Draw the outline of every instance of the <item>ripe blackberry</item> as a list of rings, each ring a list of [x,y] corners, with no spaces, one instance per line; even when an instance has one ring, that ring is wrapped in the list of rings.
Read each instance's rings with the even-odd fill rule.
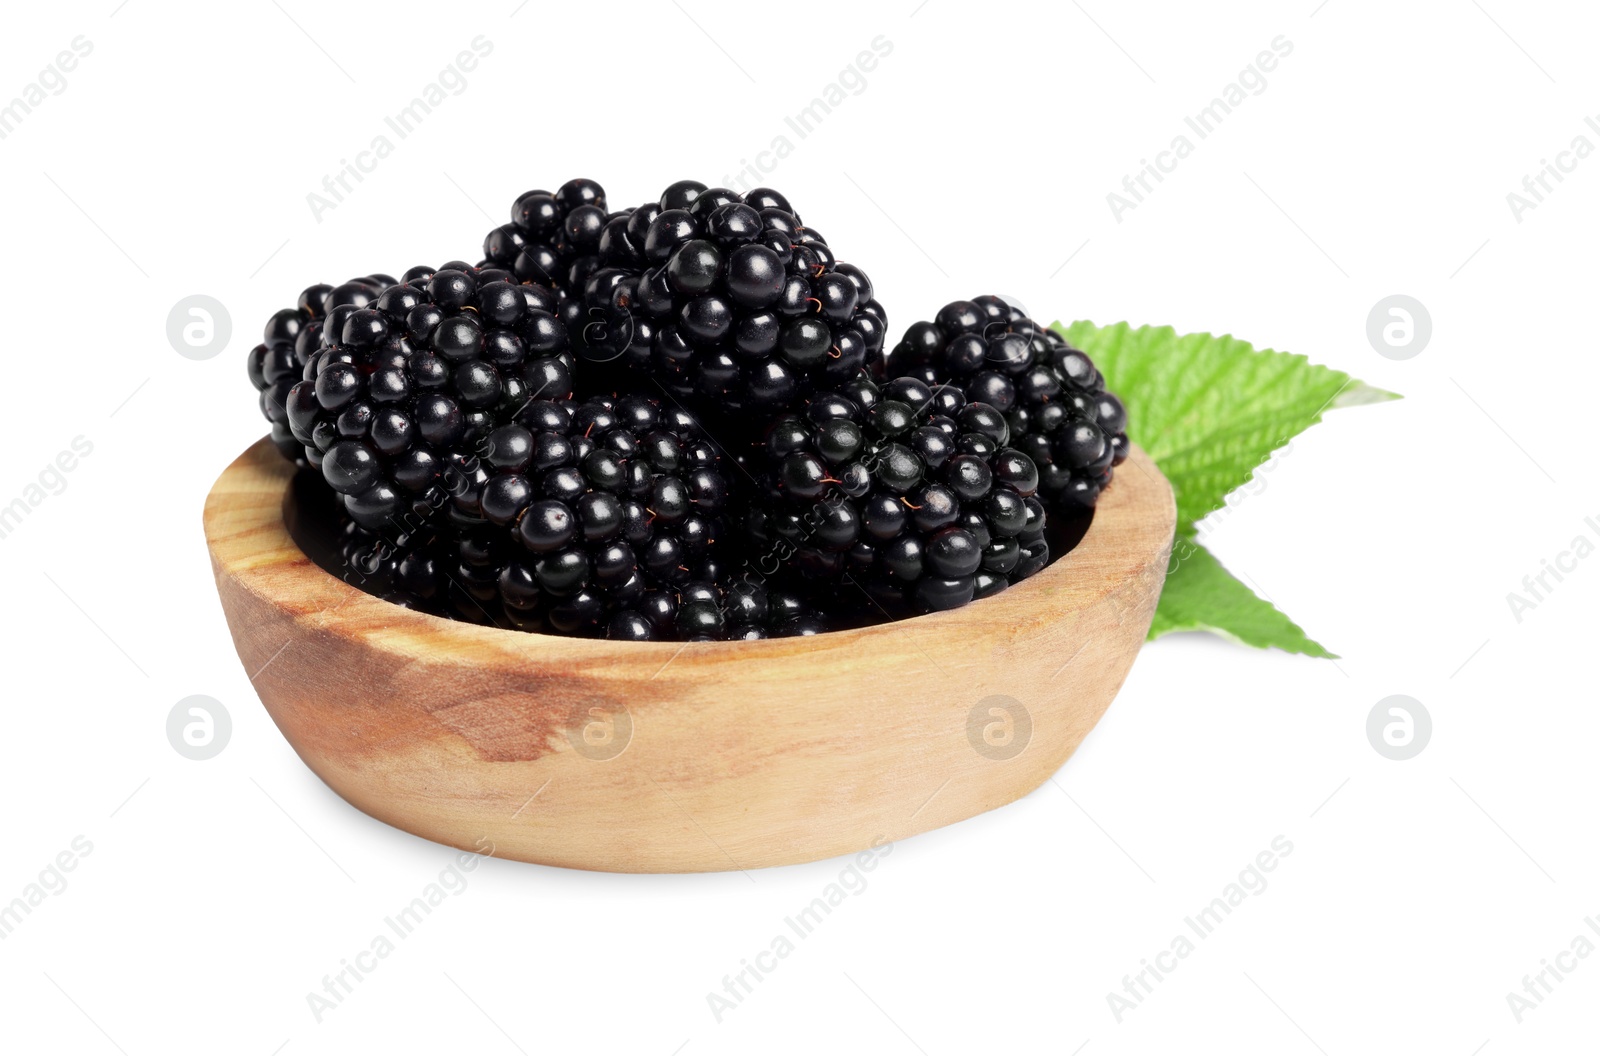
[[[793,406],[811,392],[841,385],[880,359],[887,318],[863,270],[837,261],[820,233],[804,226],[783,196],[765,187],[742,194],[685,180],[668,188],[657,202],[611,222],[616,236],[565,314],[579,358],[610,361],[656,380],[673,395],[719,411],[756,412]]]
[[[929,386],[914,378],[902,378],[881,386],[859,380],[847,391],[814,394],[803,413],[780,416],[768,431],[760,462],[759,494],[745,527],[759,562],[789,565],[807,580],[856,582],[890,616],[955,608],[994,593],[1040,569],[1048,560],[1044,507],[1033,497],[1038,485],[1038,471],[1026,454],[1007,446],[1010,430],[1004,415],[989,404],[970,402],[955,386]]]
[[[605,190],[595,181],[581,178],[566,182],[557,191],[531,190],[519,196],[511,207],[511,222],[491,230],[483,242],[484,266],[510,270],[520,282],[530,282],[561,290],[581,290],[588,275],[598,266],[598,259],[612,216],[606,212]]]
[[[308,359],[320,348],[328,315],[331,311],[348,312],[371,304],[383,289],[396,281],[391,276],[377,274],[355,278],[338,286],[319,284],[306,288],[299,296],[296,307],[282,309],[272,315],[264,327],[262,343],[253,348],[247,358],[247,372],[258,393],[260,409],[271,425],[271,438],[286,458],[303,464],[303,445],[295,439],[289,427],[285,404],[290,390],[301,378]]]
[[[427,529],[412,535],[378,532],[364,528],[340,509],[337,514],[339,574],[346,582],[392,603],[440,615],[447,588],[445,571],[439,556],[442,548],[436,535]]]
[[[985,402],[1006,413],[1014,445],[1032,458],[1040,473],[1040,493],[1048,504],[1063,509],[1092,507],[1128,451],[1125,410],[1117,397],[1105,391],[1104,380],[1088,356],[998,297],[984,296],[945,305],[931,322],[914,323],[888,357],[885,371],[889,377],[913,377],[928,384],[949,383],[961,389],[970,400]]]
[[[483,475],[481,448],[491,433],[536,399],[564,399],[573,390],[573,363],[564,327],[555,316],[555,294],[546,287],[516,282],[508,272],[449,261],[442,269],[414,268],[363,306],[338,306],[328,310],[322,347],[311,354],[284,402],[287,425],[310,465],[318,468],[354,520],[367,528],[381,528],[403,519],[406,530],[430,521],[450,506],[473,513],[476,502],[473,491]]]
[[[510,622],[525,629],[594,636],[604,633],[616,612],[639,605],[650,591],[676,588],[703,573],[714,578],[723,530],[722,517],[732,490],[717,450],[692,416],[644,395],[573,400],[538,399],[527,404],[486,436],[483,456],[458,490],[446,523],[458,551],[450,570],[458,609],[471,618],[471,607],[500,604]]]

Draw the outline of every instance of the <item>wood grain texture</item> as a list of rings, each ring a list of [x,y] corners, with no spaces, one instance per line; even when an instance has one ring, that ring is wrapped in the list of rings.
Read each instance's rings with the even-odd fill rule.
[[[293,468],[263,439],[224,470],[205,503],[204,524],[218,590],[241,662],[274,721],[306,764],[345,800],[377,819],[440,843],[526,861],[608,871],[675,872],[749,869],[836,856],[952,823],[1018,799],[1050,778],[1089,732],[1116,694],[1145,638],[1165,575],[1175,516],[1171,488],[1138,448],[1118,471],[1080,545],[1030,580],[960,610],[814,637],[731,643],[617,643],[531,634],[461,623],[403,609],[363,593],[313,564],[289,537],[282,512]],[[1007,730],[999,706],[1020,717],[1026,715]]]

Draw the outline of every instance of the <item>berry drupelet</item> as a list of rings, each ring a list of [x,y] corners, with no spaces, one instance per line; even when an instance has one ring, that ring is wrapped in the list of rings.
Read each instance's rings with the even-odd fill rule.
[[[881,358],[887,318],[863,270],[837,261],[821,234],[804,226],[783,195],[763,187],[743,194],[684,180],[667,188],[656,203],[636,209],[608,229],[615,234],[566,318],[580,357],[618,362],[638,375],[648,375],[677,397],[749,419],[794,406],[814,390],[838,387]]]
[[[803,580],[827,582],[847,578],[863,587],[877,609],[891,617],[959,607],[1037,572],[1048,561],[1044,508],[1034,496],[1040,480],[1032,459],[1008,445],[1010,430],[1004,414],[990,405],[970,401],[954,386],[930,386],[914,378],[901,378],[880,387],[862,378],[840,391],[815,394],[801,413],[780,416],[770,428],[760,457],[760,493],[745,525],[749,545],[766,563],[791,567]]]
[[[888,377],[912,377],[929,384],[944,382],[960,388],[970,400],[985,402],[1006,414],[1013,444],[1032,458],[1039,470],[1041,495],[1049,505],[1063,510],[1092,507],[1128,451],[1125,410],[1117,397],[1105,391],[1104,380],[1088,356],[998,297],[984,296],[945,305],[931,322],[915,322],[887,358]]]
[[[566,398],[573,390],[573,362],[551,289],[515,281],[509,273],[456,261],[436,270],[416,267],[365,305],[336,307],[328,311],[322,348],[312,353],[284,402],[288,429],[356,522],[368,528],[384,528],[403,517],[407,531],[453,506],[473,514],[483,474],[481,449],[491,433],[534,400]]]
[[[329,313],[337,313],[339,326],[347,313],[371,304],[383,289],[396,281],[388,275],[376,274],[354,279],[338,286],[314,285],[301,292],[296,306],[276,311],[264,326],[263,342],[250,351],[246,364],[251,382],[258,391],[261,411],[270,423],[272,440],[285,457],[300,464],[304,461],[303,444],[292,436],[285,407],[290,389],[301,379],[307,361],[322,345]]]

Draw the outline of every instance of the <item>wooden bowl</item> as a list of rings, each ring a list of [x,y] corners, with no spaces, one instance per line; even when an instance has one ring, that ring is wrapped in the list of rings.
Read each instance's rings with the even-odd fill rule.
[[[1118,471],[1080,545],[1027,581],[963,609],[821,636],[732,643],[629,643],[547,636],[451,621],[398,607],[358,590],[310,561],[285,528],[285,500],[295,471],[264,438],[225,469],[206,500],[204,525],[221,602],[240,658],[273,720],[310,769],[349,803],[377,819],[439,843],[531,862],[625,873],[741,870],[828,858],[944,826],[1013,801],[1039,786],[1063,764],[1108,707],[1145,639],[1166,571],[1176,512],[1168,483],[1137,448]]]

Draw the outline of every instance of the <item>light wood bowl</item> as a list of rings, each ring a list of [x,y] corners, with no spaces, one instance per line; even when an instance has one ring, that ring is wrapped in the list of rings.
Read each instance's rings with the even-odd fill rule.
[[[626,643],[547,636],[456,622],[401,608],[362,592],[314,564],[291,539],[283,516],[293,468],[263,439],[225,469],[206,500],[204,525],[219,593],[239,657],[273,720],[309,768],[349,803],[379,820],[440,843],[508,858],[576,868],[631,872],[743,870],[827,858],[944,826],[1013,801],[1039,786],[1064,763],[1109,706],[1144,641],[1167,569],[1176,513],[1169,485],[1143,451],[1133,450],[1076,548],[1024,583],[959,610],[813,637],[730,643]]]

